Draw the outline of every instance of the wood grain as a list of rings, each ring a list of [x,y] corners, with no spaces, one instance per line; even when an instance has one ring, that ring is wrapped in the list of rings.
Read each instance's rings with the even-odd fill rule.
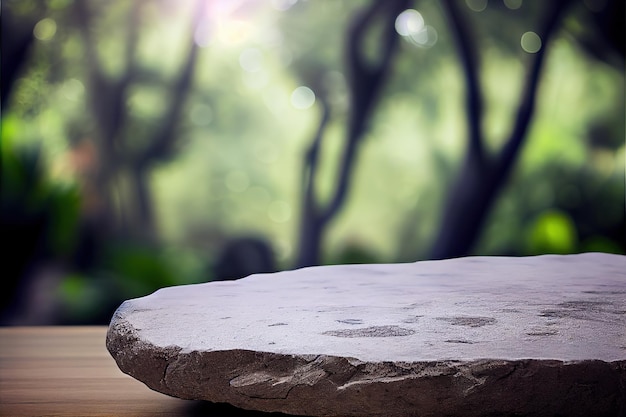
[[[232,415],[248,417],[278,415],[241,410],[227,405],[177,399],[152,391],[141,383],[122,373],[106,350],[105,343],[106,327],[82,327],[0,327],[0,416],[14,417],[49,416],[130,416],[137,417],[168,416],[217,416]]]

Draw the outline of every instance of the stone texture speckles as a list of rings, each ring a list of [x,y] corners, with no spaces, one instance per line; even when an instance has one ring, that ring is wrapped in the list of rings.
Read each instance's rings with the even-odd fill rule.
[[[351,338],[358,337],[384,337],[407,336],[415,333],[413,329],[408,329],[397,326],[373,326],[364,328],[352,329],[342,329],[323,332],[322,335]]]
[[[178,397],[230,403],[243,408],[315,416],[403,416],[556,415],[615,416],[626,412],[626,256],[601,254],[519,258],[478,257],[408,264],[332,266],[253,276],[237,281],[219,282],[162,289],[149,296],[124,302],[113,317],[107,337],[107,346],[120,369],[158,391]]]

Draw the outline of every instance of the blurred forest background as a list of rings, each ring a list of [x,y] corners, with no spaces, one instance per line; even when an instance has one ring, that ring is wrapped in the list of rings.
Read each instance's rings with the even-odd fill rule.
[[[2,252],[2,324],[106,323],[121,300],[147,294],[160,287],[222,279],[319,264],[401,262],[471,255],[526,255],[591,251],[626,253],[625,184],[624,0],[349,0],[110,0],[2,0],[1,226]]]

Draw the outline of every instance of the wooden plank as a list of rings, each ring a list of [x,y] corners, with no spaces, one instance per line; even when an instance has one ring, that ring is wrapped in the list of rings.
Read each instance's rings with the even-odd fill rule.
[[[106,327],[0,327],[0,416],[14,417],[29,416],[173,416],[194,414],[198,406],[195,402],[172,398],[150,390],[146,386],[121,372],[106,350],[105,343]]]
[[[151,390],[142,383],[121,372],[105,347],[106,326],[69,327],[0,327],[0,417],[60,416],[65,417],[115,416],[126,417],[165,417],[169,416],[210,417],[236,416],[241,417],[289,417],[278,413],[264,413],[239,409],[226,404],[216,404],[200,401],[190,401],[169,397]]]

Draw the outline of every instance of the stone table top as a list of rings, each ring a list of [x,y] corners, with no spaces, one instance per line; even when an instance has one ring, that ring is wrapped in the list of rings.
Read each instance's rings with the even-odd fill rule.
[[[626,256],[590,253],[581,255],[522,257],[474,257],[400,264],[326,266],[252,276],[239,280],[164,288],[146,297],[125,301],[112,319],[108,339],[109,349],[122,369],[141,380],[148,379],[130,365],[130,361],[146,349],[152,356],[157,350],[166,363],[159,383],[147,384],[163,392],[187,398],[198,398],[198,390],[186,396],[161,386],[171,359],[199,353],[256,352],[273,357],[300,357],[307,364],[321,357],[346,358],[353,363],[467,363],[487,360],[502,361],[530,360],[572,362],[582,361],[625,362],[626,358]],[[257,371],[243,375],[227,376],[230,389],[257,384]],[[238,403],[226,397],[206,395],[205,399]],[[290,408],[264,407],[254,404],[254,408],[295,412]],[[268,379],[274,384],[281,384],[281,376]],[[335,415],[333,410],[314,415]]]
[[[321,354],[353,357],[365,361],[415,361],[494,358],[505,359],[547,359],[570,360],[597,359],[608,361],[626,359],[626,257],[587,254],[574,258],[563,256],[544,256],[533,258],[480,257],[402,264],[328,266],[253,276],[240,280],[164,288],[147,297],[133,300],[121,306],[117,315],[141,331],[142,337],[157,346],[165,347],[174,344],[186,351],[246,349],[287,354]]]

